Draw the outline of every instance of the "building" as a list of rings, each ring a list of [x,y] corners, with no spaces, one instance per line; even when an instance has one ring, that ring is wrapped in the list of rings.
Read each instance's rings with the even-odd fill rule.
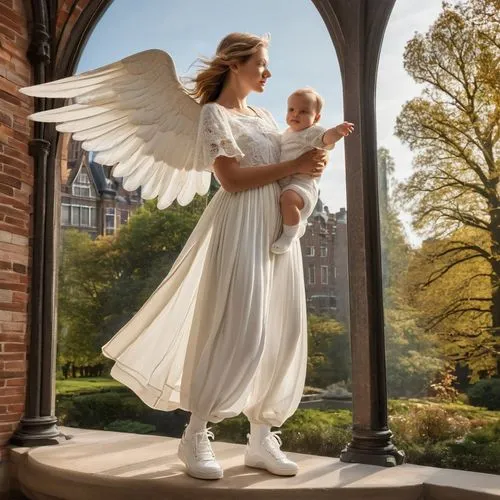
[[[308,220],[306,231],[301,240],[307,306],[308,312],[326,314],[335,318],[346,324],[348,316],[347,248],[346,217],[345,208],[341,208],[340,213],[330,213],[328,209],[319,198],[314,210]]]
[[[61,154],[61,225],[63,229],[73,228],[86,232],[93,238],[102,235],[113,235],[120,226],[127,223],[130,215],[142,204],[140,189],[130,192],[124,189],[120,179],[116,179],[111,176],[111,167],[93,162],[89,153],[81,149],[81,143],[69,139],[69,135],[66,135],[63,140],[62,148],[67,154]]]

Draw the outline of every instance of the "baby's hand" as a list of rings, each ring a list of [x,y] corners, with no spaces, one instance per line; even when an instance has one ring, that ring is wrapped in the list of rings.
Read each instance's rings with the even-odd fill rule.
[[[340,135],[344,137],[348,136],[349,134],[353,132],[354,128],[354,124],[349,122],[344,122],[334,127],[334,130]]]

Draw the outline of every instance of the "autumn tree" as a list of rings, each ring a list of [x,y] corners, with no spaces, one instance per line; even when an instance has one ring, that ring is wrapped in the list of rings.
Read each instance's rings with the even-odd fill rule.
[[[500,373],[500,174],[499,151],[500,127],[500,0],[470,0],[455,5],[445,2],[438,18],[425,35],[417,33],[407,44],[404,55],[404,66],[413,79],[424,86],[422,95],[406,102],[397,120],[395,134],[415,152],[414,170],[409,179],[397,187],[398,202],[413,215],[413,228],[421,235],[440,243],[426,257],[437,264],[421,283],[422,289],[433,286],[464,263],[481,262],[489,281],[488,295],[465,293],[454,297],[435,315],[429,314],[428,328],[436,328],[439,323],[454,318],[479,318],[474,331],[466,333],[489,339],[490,350],[486,353],[494,362],[490,371]],[[457,342],[463,340],[458,332]],[[464,227],[473,230],[464,233]],[[471,273],[477,272],[469,266]]]
[[[446,253],[435,262],[432,256],[444,252],[448,245],[448,240],[436,239],[423,242],[422,248],[415,252],[410,262],[409,271],[409,294],[412,305],[417,309],[432,335],[439,337],[439,350],[443,358],[449,360],[454,366],[458,363],[467,367],[472,383],[480,376],[495,371],[494,338],[489,332],[489,317],[480,311],[475,313],[471,310],[462,315],[449,313],[463,298],[469,298],[471,307],[475,305],[479,308],[481,304],[477,302],[477,297],[490,298],[491,286],[489,265],[485,259],[472,259],[463,261],[435,280],[433,278],[439,274],[441,267],[454,264],[454,256]],[[486,234],[468,226],[454,232],[453,237],[462,241],[472,241],[484,247],[487,242],[479,240]],[[431,285],[421,286],[425,281],[432,281]]]

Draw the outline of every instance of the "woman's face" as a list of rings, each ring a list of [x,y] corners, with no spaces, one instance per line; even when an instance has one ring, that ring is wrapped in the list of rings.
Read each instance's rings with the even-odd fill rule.
[[[248,92],[254,91],[263,93],[267,79],[271,77],[271,73],[268,68],[269,61],[267,48],[261,46],[245,63],[238,64],[236,68],[236,73],[239,84]]]

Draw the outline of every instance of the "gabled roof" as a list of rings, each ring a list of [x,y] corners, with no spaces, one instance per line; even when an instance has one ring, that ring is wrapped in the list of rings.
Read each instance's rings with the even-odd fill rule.
[[[115,196],[117,192],[113,181],[106,177],[106,174],[103,165],[90,161],[89,164],[89,169],[91,173],[94,180],[96,186],[100,194],[106,193]]]

